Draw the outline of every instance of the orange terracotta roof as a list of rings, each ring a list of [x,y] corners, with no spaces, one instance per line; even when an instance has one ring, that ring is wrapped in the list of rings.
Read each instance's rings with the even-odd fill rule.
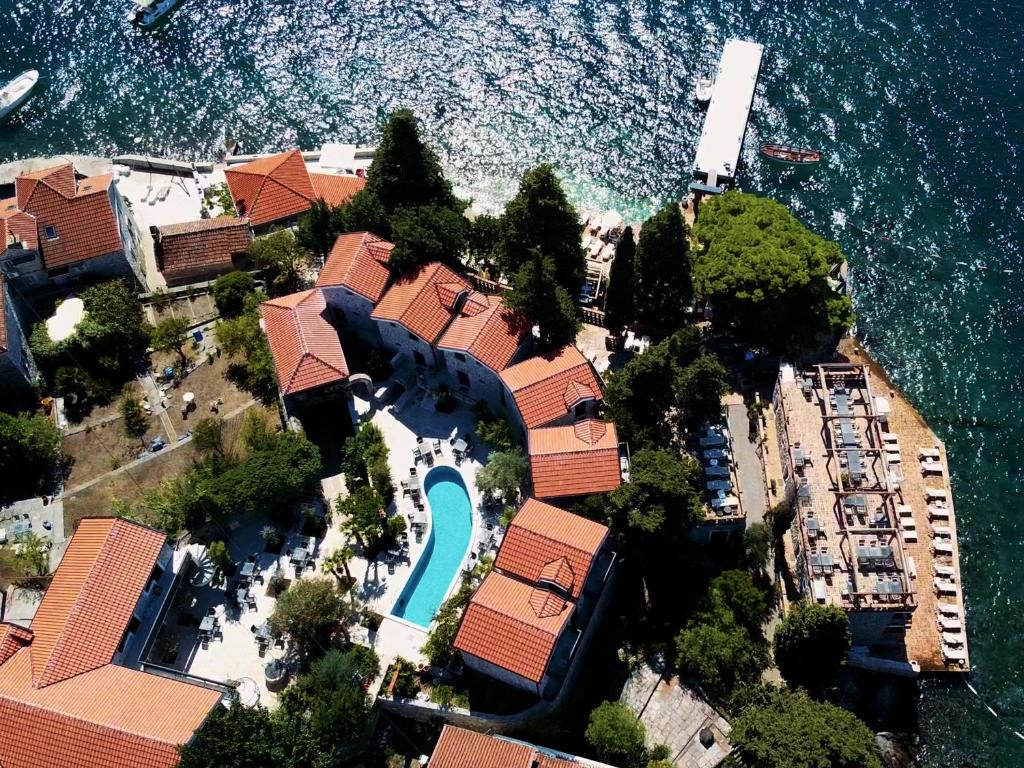
[[[51,270],[123,250],[118,222],[110,198],[109,191],[113,177],[110,173],[82,179],[76,183],[72,164],[68,163],[20,176],[15,181],[17,208],[34,218],[36,230],[34,247],[40,248],[45,268]],[[23,231],[27,225],[27,218],[21,217],[18,221],[19,231]],[[8,229],[13,230],[15,217],[8,211]],[[51,238],[47,236],[47,227],[55,236]]]
[[[608,536],[608,527],[529,497],[523,504],[509,526],[494,564],[501,571],[534,583],[544,580],[553,581],[567,591],[574,599],[579,597],[593,562]]]
[[[394,245],[367,231],[339,235],[316,282],[317,287],[343,286],[376,304],[385,290],[390,274],[388,263]]]
[[[621,486],[617,435],[614,424],[594,419],[588,419],[572,425],[528,430],[528,449],[535,497],[552,498],[606,492]]]
[[[33,684],[40,688],[100,667],[111,661],[165,542],[165,534],[128,521],[111,518],[87,518],[82,520],[70,542],[31,623],[34,639],[31,647]]]
[[[18,199],[14,197],[0,201],[0,254],[14,242],[21,243],[26,250],[36,250],[38,246],[38,236],[37,225],[35,217],[21,210],[18,206]]]
[[[42,688],[33,687],[33,646],[28,646],[0,666],[0,718],[5,736],[0,740],[0,767],[9,768],[169,768],[178,764],[177,744],[187,743],[220,699],[220,692],[109,664]]]
[[[335,174],[309,173],[316,197],[322,199],[330,206],[336,207],[349,201],[353,196],[364,188],[366,184],[365,178]]]
[[[252,241],[252,234],[249,219],[223,216],[157,227],[158,238],[155,247],[158,268],[168,280],[190,276],[199,271],[228,271],[234,267],[234,258],[245,253]]]
[[[33,636],[31,631],[20,626],[4,622],[0,622],[0,666],[19,650],[27,645],[31,642]]]
[[[344,380],[348,377],[349,371],[337,332],[326,317],[326,300],[321,289],[315,288],[264,302],[261,306],[265,330],[274,360],[282,394],[292,394]]]
[[[500,372],[506,368],[530,330],[530,326],[524,318],[506,307],[499,296],[487,296],[473,291],[463,309],[444,333],[436,345],[440,348],[465,352],[493,371]]]
[[[430,768],[532,768],[536,751],[526,745],[512,742],[449,725],[445,725],[429,762]]]
[[[552,593],[493,571],[484,580],[473,596],[466,610],[455,641],[455,648],[489,662],[534,682],[542,680],[558,640],[573,611],[573,604]]]
[[[583,398],[581,396],[569,405],[569,392],[572,397],[588,392],[599,402],[603,397],[599,380],[591,365],[574,345],[569,345],[546,355],[530,358],[506,369],[499,374],[511,394],[527,429],[543,426],[563,416]]]
[[[472,286],[463,278],[446,266],[436,262],[422,266],[416,273],[402,277],[388,289],[370,316],[376,319],[397,322],[408,330],[432,345],[454,316],[455,301],[462,292],[472,293]]]
[[[0,273],[0,354],[6,353],[8,349],[8,339],[6,313],[6,288],[3,275]]]
[[[300,151],[295,149],[227,168],[224,174],[239,216],[248,216],[255,227],[293,217],[308,210],[312,202],[317,196],[308,171]]]

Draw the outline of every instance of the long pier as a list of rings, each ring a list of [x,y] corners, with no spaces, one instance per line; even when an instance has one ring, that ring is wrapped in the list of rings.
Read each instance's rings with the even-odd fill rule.
[[[721,57],[711,99],[704,122],[693,169],[695,183],[691,184],[691,191],[698,193],[720,193],[734,181],[758,78],[763,54],[763,46],[757,43],[736,39],[726,41]]]

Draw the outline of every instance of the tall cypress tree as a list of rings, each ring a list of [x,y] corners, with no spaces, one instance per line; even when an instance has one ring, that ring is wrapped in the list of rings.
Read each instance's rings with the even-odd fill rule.
[[[450,183],[445,179],[437,155],[431,147],[423,143],[415,116],[410,109],[398,109],[392,113],[383,129],[381,139],[375,153],[373,163],[369,170],[366,190],[378,199],[389,217],[399,208],[421,206],[433,204],[460,209],[460,202],[453,193]]]
[[[551,257],[544,255],[534,248],[513,278],[513,288],[505,297],[506,304],[512,309],[519,312],[539,327],[538,345],[542,352],[573,342],[579,327],[574,305],[568,293],[555,279],[555,265]]]
[[[581,229],[576,211],[567,198],[552,165],[544,164],[529,171],[524,175],[517,193],[508,204],[501,220],[501,235],[496,250],[498,265],[507,277],[513,275],[529,260],[532,249],[538,249],[553,260],[556,280],[572,297],[578,295],[586,270],[584,254],[581,245]]]
[[[689,249],[689,233],[677,203],[672,201],[643,224],[636,252],[636,310],[638,318],[645,323],[671,330],[677,329],[686,323],[687,310],[693,298],[693,288]]]
[[[616,332],[631,324],[636,318],[634,258],[636,249],[632,228],[627,226],[616,246],[615,255],[610,272],[605,305],[606,323],[609,330]]]

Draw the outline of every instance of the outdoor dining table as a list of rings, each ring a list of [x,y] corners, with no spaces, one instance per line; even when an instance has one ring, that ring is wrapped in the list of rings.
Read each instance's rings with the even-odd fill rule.
[[[256,627],[256,631],[254,633],[254,637],[259,641],[268,641],[270,638],[270,629],[268,624],[265,622]]]
[[[299,564],[304,564],[309,554],[305,547],[298,547],[293,550],[291,557],[291,562]]]
[[[246,603],[248,596],[248,589],[243,587],[236,590],[236,598],[239,605],[243,605]]]
[[[248,561],[243,564],[240,572],[242,577],[249,577],[254,576],[256,564],[250,561]]]
[[[455,442],[453,446],[455,451],[460,453],[464,453],[468,450],[468,445],[466,441],[462,438],[458,438]]]
[[[200,634],[209,634],[214,630],[215,624],[215,617],[211,615],[207,615],[201,620],[199,627]]]
[[[411,491],[415,491],[417,492],[421,489],[419,476],[415,475],[410,475],[407,482]]]

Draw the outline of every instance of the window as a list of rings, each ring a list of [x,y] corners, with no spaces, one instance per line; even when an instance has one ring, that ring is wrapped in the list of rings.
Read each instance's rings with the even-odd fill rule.
[[[56,227],[52,226],[46,226],[44,230],[45,235],[48,240],[53,240],[58,238]]]
[[[457,378],[460,385],[468,388],[470,384],[469,377],[462,371],[456,371]]]
[[[465,356],[463,353],[456,352],[454,355],[455,359],[460,362],[465,362]]]
[[[587,414],[587,402],[579,402],[575,407],[575,417],[578,419],[584,418]]]
[[[409,339],[413,341],[417,341],[417,336],[410,332],[407,332]]]
[[[160,580],[164,572],[163,568],[159,565],[155,565],[147,583],[146,590],[144,591],[149,591],[150,588]]]
[[[132,616],[129,622],[127,632],[130,634],[134,634],[138,629],[140,625],[140,621],[134,616]]]
[[[417,366],[424,367],[426,366],[426,361],[424,356],[420,351],[416,350],[413,353],[414,360]]]

